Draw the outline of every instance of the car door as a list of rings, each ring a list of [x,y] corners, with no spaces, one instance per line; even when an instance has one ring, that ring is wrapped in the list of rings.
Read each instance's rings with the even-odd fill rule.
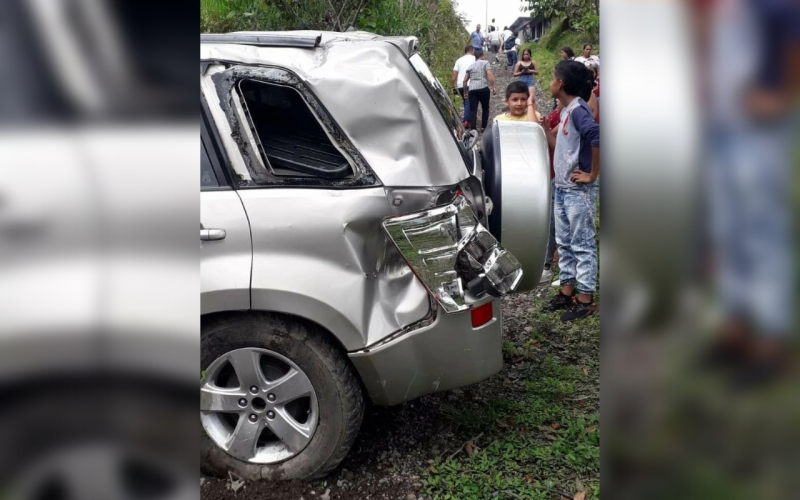
[[[221,152],[213,141],[205,116],[201,122],[201,205],[200,235],[201,257],[201,314],[231,310],[250,309],[250,279],[252,263],[252,251],[250,227],[242,202],[237,192],[232,187],[223,167]]]

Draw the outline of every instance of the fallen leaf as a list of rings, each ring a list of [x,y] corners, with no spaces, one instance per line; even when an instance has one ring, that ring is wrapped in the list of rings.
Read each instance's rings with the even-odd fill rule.
[[[507,386],[511,385],[512,382],[511,381],[509,378],[505,378],[504,383],[505,386]]]
[[[505,422],[501,420],[498,419],[496,422],[497,422],[497,426],[501,428],[511,428],[511,426]]]
[[[590,375],[588,374],[588,370],[587,368],[583,368],[583,372],[586,376]]]
[[[556,430],[560,428],[562,426],[558,423],[554,423],[549,426],[554,430]]]
[[[233,478],[234,474],[228,471],[228,484],[225,485],[226,488],[232,491],[234,495],[238,491],[244,487],[244,479],[238,476],[235,476],[240,478],[235,480]]]
[[[589,434],[593,433],[597,431],[597,427],[596,426],[592,426],[586,429],[586,433]]]
[[[526,359],[523,357],[519,357],[512,360],[513,365],[514,364],[516,364],[520,363]]]
[[[234,494],[244,487],[245,485],[245,481],[241,479],[236,479],[238,480],[231,480],[228,484],[228,489],[229,489],[234,492]]]
[[[531,483],[535,483],[536,481],[535,477],[531,475],[526,475],[524,478],[526,482]]]
[[[465,445],[465,450],[468,456],[472,456],[474,453],[473,445],[472,441],[467,441]]]
[[[578,491],[579,492],[584,492],[585,495],[585,489],[580,479],[576,479],[576,488]]]
[[[550,434],[545,434],[545,436],[548,440],[555,441],[557,439],[554,435]]]
[[[572,500],[584,500],[586,495],[586,491],[583,491],[576,493]]]

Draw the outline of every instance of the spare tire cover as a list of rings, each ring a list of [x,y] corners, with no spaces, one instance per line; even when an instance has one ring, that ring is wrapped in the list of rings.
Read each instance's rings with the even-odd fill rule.
[[[541,126],[532,122],[497,121],[487,130],[482,141],[482,165],[485,173],[484,182],[487,194],[495,205],[489,219],[489,229],[494,237],[521,262],[523,270],[523,277],[517,291],[529,291],[537,285],[542,273],[549,235],[551,188],[547,139]]]

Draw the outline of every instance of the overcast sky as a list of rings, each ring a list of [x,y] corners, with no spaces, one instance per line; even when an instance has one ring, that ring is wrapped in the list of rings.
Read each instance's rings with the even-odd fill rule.
[[[522,0],[456,0],[456,9],[469,19],[469,24],[465,28],[470,32],[474,30],[476,24],[482,24],[482,31],[486,30],[487,7],[488,5],[488,18],[490,22],[492,18],[496,18],[496,24],[500,30],[505,26],[510,25],[519,17],[527,16],[528,12],[519,11],[523,4]]]

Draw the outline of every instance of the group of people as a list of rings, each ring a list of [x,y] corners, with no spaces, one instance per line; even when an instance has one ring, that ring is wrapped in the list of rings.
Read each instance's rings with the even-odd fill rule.
[[[495,117],[495,121],[530,121],[538,123],[544,129],[550,151],[550,168],[552,188],[550,235],[542,280],[549,282],[553,275],[551,266],[558,265],[560,272],[560,290],[543,308],[548,311],[563,311],[561,321],[571,321],[589,316],[597,309],[594,299],[598,270],[598,253],[595,238],[595,216],[598,192],[599,160],[599,57],[592,55],[592,44],[585,44],[582,57],[575,57],[571,47],[561,49],[561,59],[551,75],[549,90],[555,101],[553,111],[545,118],[536,109],[535,78],[539,73],[528,48],[514,66],[514,79],[505,90],[506,112]],[[496,80],[482,47],[475,47],[481,41],[479,24],[463,56],[456,62],[451,79],[452,88],[464,101],[466,127],[478,128],[482,133],[488,124],[490,95],[497,93]],[[478,105],[483,109],[479,128],[477,119]]]
[[[498,54],[505,53],[507,57],[507,63],[509,68],[513,68],[517,61],[517,52],[521,42],[517,32],[511,31],[507,25],[503,30],[498,30],[495,26],[490,25],[486,37],[481,30],[481,25],[477,24],[475,31],[470,34],[469,44],[476,50],[488,51],[495,55],[493,63],[498,63]]]

